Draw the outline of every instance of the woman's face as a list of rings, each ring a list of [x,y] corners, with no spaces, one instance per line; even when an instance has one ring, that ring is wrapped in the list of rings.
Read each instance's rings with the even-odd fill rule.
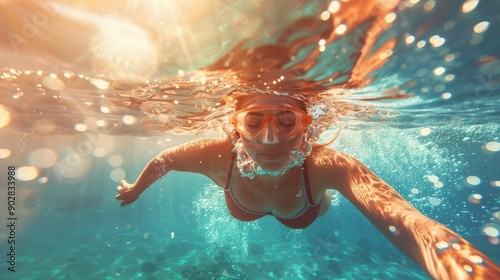
[[[267,118],[261,130],[253,137],[246,136],[240,133],[243,147],[247,153],[259,166],[268,171],[281,171],[290,163],[290,151],[299,149],[303,143],[304,135],[304,129],[297,134],[290,137],[285,135],[282,128],[278,127],[288,120],[287,118],[270,114],[270,116],[264,115],[263,118]],[[257,97],[245,103],[241,109],[247,109],[256,108],[261,108],[264,106],[271,106],[282,107],[281,112],[285,109],[286,115],[286,108],[301,108],[300,102],[288,97],[266,95],[262,97]],[[262,114],[267,113],[264,110]],[[251,119],[247,121],[251,123]]]

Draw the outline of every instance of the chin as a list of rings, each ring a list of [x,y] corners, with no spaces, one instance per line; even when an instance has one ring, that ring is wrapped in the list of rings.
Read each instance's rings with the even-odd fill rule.
[[[288,159],[286,160],[282,160],[274,162],[264,161],[256,161],[257,164],[263,169],[267,171],[273,172],[277,172],[281,171],[287,167],[290,160]]]

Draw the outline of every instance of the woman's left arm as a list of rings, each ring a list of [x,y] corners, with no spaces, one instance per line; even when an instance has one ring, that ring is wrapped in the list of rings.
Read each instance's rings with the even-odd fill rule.
[[[325,168],[325,163],[329,163],[322,176],[330,177],[330,181],[335,182],[335,188],[339,191],[349,200],[397,247],[417,263],[435,279],[500,279],[500,268],[491,260],[467,241],[445,226],[425,216],[413,207],[390,186],[357,160],[345,154],[330,150],[321,156],[319,161]]]

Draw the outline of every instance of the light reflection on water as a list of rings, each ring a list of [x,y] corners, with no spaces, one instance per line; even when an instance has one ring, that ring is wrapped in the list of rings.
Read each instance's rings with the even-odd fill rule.
[[[256,88],[324,97],[332,102],[345,130],[333,147],[356,156],[378,173],[424,213],[452,225],[461,234],[474,238],[485,248],[498,244],[499,206],[498,194],[499,134],[498,118],[500,69],[497,34],[500,22],[495,1],[323,1],[301,2],[293,6],[287,1],[219,1],[201,1],[196,5],[167,1],[110,1],[103,3],[88,1],[0,1],[0,167],[16,163],[19,179],[27,191],[20,194],[27,205],[45,206],[63,201],[67,211],[100,206],[88,189],[94,174],[98,174],[103,188],[112,189],[120,179],[135,177],[142,166],[128,162],[137,152],[144,162],[161,150],[194,138],[172,134],[220,135],[227,113],[220,99],[238,88]],[[251,235],[263,229],[256,225],[247,225],[213,214],[225,208],[206,188],[202,191],[195,206],[202,238],[248,252]],[[32,198],[44,194],[44,188],[60,184],[79,185],[56,198]],[[21,208],[26,218],[54,214],[64,216],[54,205],[39,212],[33,208]],[[68,198],[76,189],[84,197],[77,201]],[[294,247],[308,242],[295,236]],[[323,137],[327,139],[337,130],[334,125]]]

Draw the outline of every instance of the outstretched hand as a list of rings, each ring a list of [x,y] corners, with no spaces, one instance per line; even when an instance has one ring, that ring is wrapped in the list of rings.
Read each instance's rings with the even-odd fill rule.
[[[120,186],[117,187],[118,194],[116,197],[117,200],[122,200],[121,204],[119,205],[122,206],[122,207],[131,203],[138,199],[140,193],[137,192],[135,188],[135,184],[131,184],[123,180],[120,183]]]

